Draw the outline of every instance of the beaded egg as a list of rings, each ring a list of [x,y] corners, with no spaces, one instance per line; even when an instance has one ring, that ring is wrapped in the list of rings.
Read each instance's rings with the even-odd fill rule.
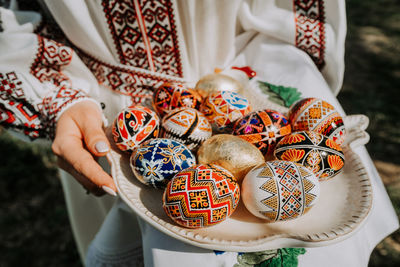
[[[176,141],[163,138],[156,138],[145,142],[135,148],[130,158],[130,166],[137,179],[144,184],[152,186],[155,188],[164,188],[171,178],[180,171],[193,166],[196,162],[195,157],[187,147]]]
[[[231,172],[237,181],[241,181],[247,173],[249,171],[254,167],[265,162],[264,157],[260,151],[253,145],[239,137],[227,134],[219,134],[213,136],[205,141],[200,147],[197,153],[198,162],[201,164],[208,164],[212,163],[221,166]]]
[[[305,98],[295,103],[290,107],[289,114],[289,118],[292,127],[292,131],[312,131],[320,133],[334,140],[337,144],[342,145],[345,139],[345,127],[341,116],[332,105],[325,101],[315,98]]]
[[[117,116],[114,122],[112,129],[112,134],[116,145],[120,150],[125,151],[132,151],[133,148],[143,142],[152,138],[156,138],[158,136],[159,128],[159,119],[156,113],[148,108],[141,106],[132,106],[122,110]]]
[[[272,155],[276,143],[284,136],[291,133],[291,127],[287,118],[282,114],[276,111],[266,109],[263,110],[252,112],[240,119],[234,124],[232,133],[256,146],[265,156]]]
[[[158,114],[162,117],[174,109],[181,107],[188,107],[197,109],[201,106],[202,99],[201,95],[194,90],[188,88],[185,84],[175,83],[163,83],[160,87],[156,89],[153,95],[153,105]]]
[[[244,97],[234,92],[228,91],[218,91],[208,95],[203,101],[200,107],[200,111],[203,113],[213,126],[215,126],[218,130],[222,130],[231,125],[236,120],[241,118],[250,112],[250,108],[249,101]]]
[[[294,219],[308,212],[312,206],[316,203],[320,193],[320,187],[318,179],[311,171],[299,164],[288,161],[274,160],[276,161],[268,161],[264,164],[251,170],[245,177],[242,183],[242,200],[246,208],[255,216],[271,222]]]
[[[167,215],[178,224],[190,228],[198,228],[210,226],[220,223],[232,214],[238,205],[240,197],[240,188],[230,172],[220,166],[212,164],[200,164],[184,170],[174,176],[165,189],[163,196],[163,207]]]
[[[342,171],[345,161],[343,152],[340,146],[333,140],[316,132],[304,131],[299,132],[295,132],[284,137],[277,145],[274,152],[275,157],[279,159],[291,161],[301,164],[313,172],[319,179],[321,181],[329,179],[335,176]]]
[[[212,133],[212,129],[210,124],[206,117],[200,112],[192,108],[179,108],[172,111],[162,119],[162,137],[168,138],[179,141],[184,144],[190,149],[196,149],[202,142],[211,137]]]

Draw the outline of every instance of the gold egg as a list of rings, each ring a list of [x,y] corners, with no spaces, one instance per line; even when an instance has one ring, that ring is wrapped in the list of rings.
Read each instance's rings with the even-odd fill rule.
[[[227,75],[226,75],[219,73],[214,73],[216,74],[211,74],[204,76],[199,80],[195,86],[195,89],[204,97],[208,95],[210,93],[217,91],[232,91],[238,93],[242,91],[243,91],[243,87],[241,83],[235,79]]]
[[[200,147],[197,153],[198,157],[198,164],[208,164],[212,163],[220,166],[230,171],[239,182],[243,179],[246,174],[254,167],[264,163],[265,161],[264,157],[260,151],[252,144],[236,136],[225,134],[219,134],[213,136],[204,142]]]

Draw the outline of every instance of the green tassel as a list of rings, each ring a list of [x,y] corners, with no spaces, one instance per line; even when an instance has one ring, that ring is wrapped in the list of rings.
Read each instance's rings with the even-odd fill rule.
[[[300,99],[301,99],[301,94],[296,88],[290,87],[286,87],[278,85],[274,85],[267,82],[259,81],[258,80],[259,86],[260,88],[263,93],[269,96],[269,100],[282,106],[289,107],[295,102]]]
[[[282,249],[262,251],[262,252],[247,253],[239,254],[238,257],[238,263],[233,266],[235,267],[283,267],[281,266],[288,267],[298,267],[298,255],[305,254],[306,250],[303,248],[282,248]]]
[[[277,256],[278,254],[278,250],[274,249],[276,250],[270,250],[258,252],[246,253],[242,253],[237,256],[238,263],[233,266],[236,267],[244,267],[255,266],[255,265]]]

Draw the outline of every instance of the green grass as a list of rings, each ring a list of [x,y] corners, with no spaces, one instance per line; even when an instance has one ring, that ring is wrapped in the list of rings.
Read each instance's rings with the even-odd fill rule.
[[[0,134],[1,161],[0,166],[0,266],[80,266],[80,262],[73,238],[69,223],[62,190],[58,177],[54,159],[50,150],[37,145],[24,143],[12,137],[3,130]]]
[[[400,165],[400,110],[399,106],[400,94],[400,8],[398,0],[383,0],[379,1],[369,0],[352,0],[347,2],[348,31],[346,45],[346,69],[343,89],[337,97],[348,114],[362,113],[368,116],[370,120],[370,124],[367,130],[371,137],[367,147],[373,159]],[[400,266],[400,232],[396,231],[378,245],[371,255],[369,266]],[[386,185],[387,190],[398,215],[400,214],[400,173],[391,173],[391,183]]]
[[[394,163],[400,164],[400,110],[399,106],[400,96],[400,8],[398,0],[384,0],[380,1],[368,0],[353,0],[347,2],[348,32],[346,46],[346,70],[343,88],[338,97],[345,110],[349,114],[363,113],[370,118],[370,125],[367,131],[371,134],[371,140],[367,146],[373,158]]]

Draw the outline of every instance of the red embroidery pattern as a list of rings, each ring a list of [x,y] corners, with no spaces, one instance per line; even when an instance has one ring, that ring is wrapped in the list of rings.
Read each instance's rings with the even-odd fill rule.
[[[325,25],[324,0],[294,0],[294,6],[296,30],[296,35],[295,46],[308,53],[319,69],[323,68],[325,64],[324,56],[325,50]]]
[[[52,82],[57,87],[48,96],[43,99],[42,103],[38,107],[40,112],[45,118],[46,130],[49,136],[53,138],[55,124],[58,114],[70,104],[81,98],[86,98],[87,96],[81,91],[72,89],[70,80],[61,70],[70,63],[72,59],[73,53],[72,49],[60,43],[45,38],[38,35],[38,49],[35,60],[31,66],[30,71],[32,75],[42,82]]]
[[[168,0],[135,0],[131,1],[111,0],[103,0],[102,5],[117,52],[119,56],[120,63],[161,73],[173,76],[182,77],[182,68],[174,16],[172,6],[172,2]]]
[[[61,85],[70,85],[70,82],[67,76],[62,73],[61,69],[66,66],[71,62],[73,51],[72,49],[64,45],[40,36],[38,34],[38,51],[35,59],[30,69],[31,74],[38,78],[41,82],[48,81],[53,83],[58,86]]]
[[[0,125],[7,127],[12,127],[22,132],[29,137],[34,138],[44,135],[40,119],[40,114],[32,105],[28,103],[22,87],[23,85],[15,72],[10,72],[6,73],[0,73]]]
[[[48,118],[50,125],[54,125],[58,115],[65,107],[73,102],[76,102],[78,99],[87,98],[86,94],[83,91],[75,90],[65,86],[61,86],[56,90],[51,92],[48,96],[43,99],[42,103],[41,112]]]
[[[120,94],[128,95],[132,97],[132,102],[136,104],[143,103],[147,100],[152,98],[154,88],[157,88],[165,82],[182,82],[181,79],[167,78],[152,74],[140,71],[136,71],[129,69],[105,63],[94,58],[80,51],[80,56],[82,60],[92,72],[100,84],[109,88]]]

